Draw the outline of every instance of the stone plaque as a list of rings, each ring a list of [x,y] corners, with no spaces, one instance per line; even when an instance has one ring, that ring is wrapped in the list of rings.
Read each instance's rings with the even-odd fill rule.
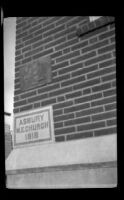
[[[37,86],[37,85],[41,85],[51,82],[51,61],[50,57],[43,57],[45,58],[41,58],[33,62],[29,63],[24,66],[20,68],[20,89],[23,91],[30,89]]]
[[[22,113],[16,114],[14,117],[14,147],[17,147],[21,145],[26,145],[31,144],[48,141],[53,141],[53,136],[54,132],[53,127],[53,119],[52,106],[48,106],[40,109],[36,109],[33,111],[29,111]]]

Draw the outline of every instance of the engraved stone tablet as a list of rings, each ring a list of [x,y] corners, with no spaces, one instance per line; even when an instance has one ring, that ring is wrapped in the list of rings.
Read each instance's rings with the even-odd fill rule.
[[[53,115],[52,106],[46,106],[46,107],[25,112],[21,113],[15,114],[14,119],[14,147],[19,147],[23,145],[23,146],[31,144],[35,144],[41,142],[52,142],[54,138],[53,136],[54,132],[53,121]]]
[[[37,86],[37,85],[41,85],[51,82],[51,61],[50,57],[43,57],[45,58],[41,58],[33,62],[27,64],[21,68],[20,69],[20,87],[22,91],[30,89]]]

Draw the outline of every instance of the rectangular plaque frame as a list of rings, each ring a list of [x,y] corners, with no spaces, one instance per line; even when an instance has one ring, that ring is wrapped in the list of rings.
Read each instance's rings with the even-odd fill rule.
[[[20,147],[29,146],[46,143],[54,142],[55,141],[54,134],[53,116],[53,113],[52,106],[46,106],[46,107],[34,109],[34,110],[23,112],[16,114],[15,113],[14,120],[14,124],[13,122],[14,129],[13,127],[14,132],[13,137],[13,144],[14,148]],[[19,118],[24,118],[28,117],[30,118],[31,116],[43,114],[45,111],[48,115],[48,121],[49,133],[49,138],[47,134],[47,137],[46,137],[35,140],[27,141],[26,140],[22,142],[17,142],[16,137],[16,130],[17,126],[16,128],[16,123]],[[43,131],[39,130],[39,135],[43,133],[41,132]],[[20,132],[19,134],[21,134]],[[25,134],[27,134],[26,132]],[[30,131],[29,132],[30,134]]]
[[[21,91],[25,91],[29,89],[31,89],[40,85],[43,85],[51,82],[52,78],[51,65],[51,60],[50,56],[46,56],[48,57],[43,57],[38,59],[38,60],[30,62],[20,68],[19,74],[20,76],[20,87]]]

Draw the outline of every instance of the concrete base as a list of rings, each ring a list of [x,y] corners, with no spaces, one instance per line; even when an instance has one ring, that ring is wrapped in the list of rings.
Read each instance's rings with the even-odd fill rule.
[[[117,169],[116,165],[117,157],[116,138],[116,134],[111,135],[92,138],[79,140],[67,142],[59,143],[54,143],[41,145],[37,145],[26,148],[26,147],[22,148],[14,149],[11,153],[6,161],[7,187],[10,188],[60,188],[97,187],[112,187],[117,185]]]
[[[99,167],[97,163],[96,167],[92,166],[91,167],[87,166],[86,167],[79,165],[81,166],[71,166],[64,168],[62,168],[58,170],[53,168],[46,171],[42,170],[42,169],[38,172],[26,173],[16,174],[12,174],[7,176],[7,188],[23,188],[27,189],[38,188],[84,188],[91,188],[89,187],[96,188],[101,188],[106,187],[108,188],[117,186],[117,170],[116,165],[117,164],[113,163],[112,164],[108,163],[109,164],[101,164],[103,165]]]

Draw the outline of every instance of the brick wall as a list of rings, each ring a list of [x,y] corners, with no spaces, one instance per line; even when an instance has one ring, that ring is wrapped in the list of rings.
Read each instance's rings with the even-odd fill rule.
[[[18,113],[29,110],[49,105],[53,106],[55,138],[57,142],[62,141],[91,137],[116,133],[116,77],[115,44],[115,25],[113,17],[102,17],[93,22],[89,22],[89,17],[82,16],[72,17],[18,17],[16,23],[16,41],[15,74],[14,108],[14,113]],[[20,91],[19,69],[29,62],[36,60],[41,57],[47,56],[49,55],[52,60],[52,82],[45,85],[39,86],[24,92]]]
[[[12,150],[12,137],[10,131],[10,125],[6,124],[5,125],[5,158],[6,160]]]

